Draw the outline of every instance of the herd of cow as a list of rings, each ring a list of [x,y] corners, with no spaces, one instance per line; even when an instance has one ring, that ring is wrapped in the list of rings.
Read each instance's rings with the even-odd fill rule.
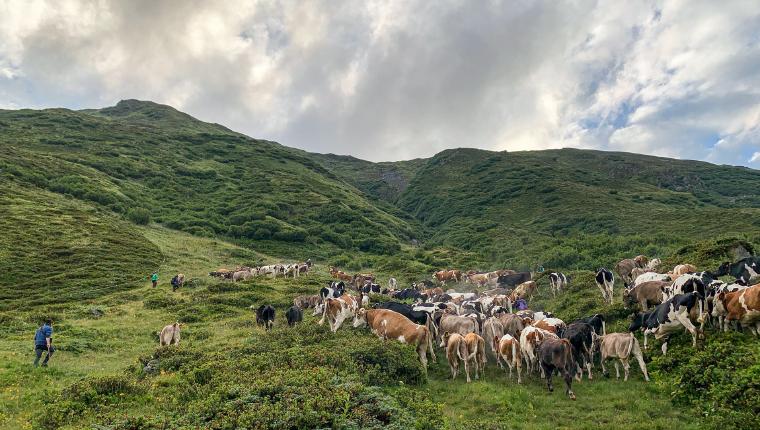
[[[275,264],[254,267],[242,266],[238,266],[233,270],[222,268],[209,273],[209,276],[232,280],[236,282],[248,280],[256,276],[269,276],[273,277],[281,276],[286,277],[290,276],[294,278],[308,273],[312,266],[311,259],[303,262],[288,264],[279,263]]]
[[[524,365],[528,374],[539,372],[546,380],[549,391],[553,391],[552,376],[556,372],[564,378],[567,395],[573,400],[572,379],[581,380],[585,374],[591,380],[595,353],[599,353],[602,371],[606,375],[605,361],[616,357],[624,369],[624,380],[628,379],[631,359],[635,358],[647,382],[649,378],[640,346],[634,334],[643,330],[645,350],[649,334],[662,341],[662,353],[666,355],[668,337],[676,332],[686,330],[692,334],[694,346],[703,335],[706,322],[720,330],[727,330],[732,321],[737,329],[748,328],[756,335],[760,334],[760,284],[751,285],[760,270],[760,257],[749,257],[734,263],[724,263],[717,270],[698,272],[696,267],[686,264],[665,273],[658,272],[661,261],[640,256],[617,263],[615,271],[624,284],[623,303],[630,308],[642,307],[633,317],[627,333],[606,333],[605,317],[598,314],[567,323],[548,312],[512,309],[518,299],[530,299],[537,287],[532,273],[503,270],[485,273],[445,270],[433,273],[433,281],[423,281],[398,291],[396,279],[390,278],[388,288],[382,288],[369,273],[349,275],[332,267],[328,270],[335,280],[320,290],[319,294],[296,297],[285,315],[290,326],[303,320],[303,310],[309,308],[335,332],[351,317],[354,327],[368,326],[375,335],[415,346],[420,361],[426,369],[429,355],[435,361],[435,345],[443,349],[449,365],[452,378],[456,378],[462,363],[467,382],[471,382],[470,369],[478,379],[491,355],[511,378],[516,370],[518,384],[522,382]],[[606,303],[613,303],[615,276],[610,270],[600,268],[595,275],[596,283]],[[274,325],[275,309],[269,305],[262,305],[255,309],[257,323],[269,329]],[[572,280],[564,274],[555,272],[548,275],[552,295],[561,294]],[[451,281],[492,287],[481,292],[460,293],[443,287]],[[179,339],[179,326],[174,324],[161,333],[162,345],[165,337]],[[391,299],[370,304],[370,294]],[[730,275],[735,281],[727,283],[717,278]],[[620,378],[618,361],[614,361],[616,376]],[[307,273],[311,264],[308,260],[304,265]]]

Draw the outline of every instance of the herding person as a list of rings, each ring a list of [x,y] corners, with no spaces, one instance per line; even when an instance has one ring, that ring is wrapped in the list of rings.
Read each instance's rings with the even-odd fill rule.
[[[158,277],[158,273],[156,272],[154,272],[151,277],[152,285],[153,289],[157,287]]]
[[[40,359],[44,351],[48,352],[42,364],[43,367],[47,367],[49,359],[56,350],[52,344],[52,335],[53,331],[52,324],[52,319],[47,319],[43,325],[39,328],[37,330],[35,334],[35,350],[36,358],[33,366],[38,367]]]

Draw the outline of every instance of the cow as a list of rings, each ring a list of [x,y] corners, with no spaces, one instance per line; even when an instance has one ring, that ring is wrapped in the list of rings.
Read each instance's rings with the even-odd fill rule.
[[[615,267],[615,270],[618,274],[621,280],[626,284],[632,283],[633,280],[631,276],[631,273],[634,268],[640,267],[634,259],[624,259],[617,263]]]
[[[468,383],[471,382],[469,374],[469,365],[470,361],[473,361],[475,365],[475,379],[479,379],[479,375],[483,373],[487,362],[484,339],[476,333],[469,333],[464,336],[464,342],[467,348],[467,352],[465,368]]]
[[[600,359],[603,374],[607,377],[608,373],[605,367],[605,361],[609,358],[618,358],[622,364],[624,371],[624,381],[627,381],[629,376],[629,360],[632,354],[637,361],[646,381],[650,381],[641,349],[637,340],[633,333],[612,333],[599,338]],[[616,377],[620,378],[619,370],[617,361],[615,361]]]
[[[437,324],[439,333],[447,332],[454,333],[458,333],[464,336],[469,333],[478,333],[478,323],[475,319],[463,316],[454,315],[444,311],[438,318]],[[440,344],[441,348],[446,345]]]
[[[549,392],[553,392],[552,377],[555,369],[561,374],[566,384],[566,393],[572,401],[576,399],[571,387],[573,375],[576,373],[576,364],[572,354],[572,346],[567,339],[546,338],[540,344],[538,353],[542,371],[547,381],[547,387]]]
[[[601,314],[595,314],[588,317],[577,319],[571,323],[577,323],[581,322],[591,325],[595,333],[600,336],[606,334],[606,324],[604,316]]]
[[[537,289],[537,283],[534,281],[527,281],[516,286],[510,296],[510,300],[514,302],[515,301],[520,298],[529,300],[533,295]]]
[[[656,271],[657,271],[662,263],[661,259],[657,258],[654,258],[648,262],[645,268],[649,270]]]
[[[324,303],[325,298],[337,298],[341,296],[345,293],[345,285],[343,281],[337,282],[331,282],[328,287],[324,287],[320,289],[319,295]]]
[[[300,307],[296,306],[291,306],[286,312],[286,317],[288,326],[293,327],[297,323],[301,322],[303,319],[303,313]]]
[[[538,312],[534,312],[532,318],[535,322],[540,321],[544,319],[551,318],[555,318],[555,316],[553,313],[544,311],[536,311]]]
[[[240,270],[242,271],[237,271],[233,273],[232,278],[233,282],[243,281],[252,278],[252,274],[250,270]]]
[[[410,288],[407,288],[402,290],[394,292],[389,296],[401,300],[411,299],[417,301],[425,301],[428,297],[424,294],[414,289]]]
[[[256,315],[256,321],[257,325],[264,326],[267,331],[271,329],[273,325],[275,317],[275,309],[270,305],[262,305],[255,309]],[[253,305],[249,308],[254,309]]]
[[[545,330],[557,335],[558,337],[562,337],[563,334],[567,327],[566,323],[560,319],[556,318],[544,318],[537,321],[532,324],[532,325],[543,330]]]
[[[740,283],[748,286],[752,279],[758,277],[760,272],[760,257],[753,257],[755,256],[745,258],[733,263],[727,262],[722,263],[716,271],[716,277],[729,275],[734,277],[738,283]]]
[[[489,272],[485,273],[478,273],[468,274],[466,278],[467,282],[475,284],[482,287],[488,284],[494,284],[498,278],[499,275],[495,272]]]
[[[527,372],[530,374],[536,366],[538,362],[537,348],[546,338],[558,338],[555,334],[533,326],[527,326],[520,332],[520,348],[522,356],[525,361],[527,368]]]
[[[374,282],[376,277],[372,274],[355,274],[352,279],[350,283],[358,290],[367,282]]]
[[[697,268],[693,265],[689,264],[680,264],[675,266],[672,272],[674,276],[678,277],[679,276],[684,274],[696,272]]]
[[[521,378],[522,358],[520,348],[520,344],[518,339],[508,334],[504,334],[501,338],[495,337],[493,338],[493,342],[496,349],[497,364],[502,368],[501,360],[505,361],[509,369],[509,377],[511,380],[514,367],[517,369],[517,380],[518,384],[521,384]]]
[[[314,308],[322,301],[322,297],[319,295],[304,295],[300,296],[297,296],[293,301],[294,306],[298,306],[302,309]]]
[[[380,302],[382,303],[377,303],[372,306],[373,309],[385,309],[392,310],[406,317],[411,321],[421,325],[427,325],[430,321],[430,312],[423,310],[414,310],[413,305],[395,302]]]
[[[605,268],[600,268],[597,272],[595,278],[596,283],[602,294],[604,302],[607,304],[612,304],[613,298],[614,276],[612,272]]]
[[[463,279],[462,274],[460,270],[441,270],[433,274],[433,278],[437,280],[440,284],[445,285],[445,281],[454,280],[455,282],[459,282]]]
[[[668,282],[672,280],[671,276],[668,274],[662,274],[654,272],[647,272],[643,273],[635,278],[632,285],[627,286],[628,289],[630,289],[645,282],[655,281]]]
[[[716,297],[723,293],[731,293],[743,290],[750,287],[738,283],[728,284],[721,281],[713,281],[708,287],[708,304],[712,304],[712,308],[710,312],[711,316],[717,318],[718,325],[718,329],[724,331],[728,331],[728,325],[725,319],[727,312],[722,302],[717,301]]]
[[[379,284],[373,283],[371,281],[367,281],[359,290],[361,293],[366,294],[374,293],[375,294],[380,294],[381,290],[381,288]]]
[[[569,284],[569,280],[567,276],[563,273],[559,272],[551,272],[549,276],[550,285],[553,296],[555,296],[561,292]]]
[[[589,324],[584,322],[572,322],[560,337],[568,340],[572,347],[573,356],[576,362],[576,368],[578,372],[575,379],[581,381],[584,367],[588,373],[588,380],[592,379],[593,352],[594,346],[594,338],[596,334],[593,327]]]
[[[392,277],[390,279],[389,277],[388,285],[390,289],[394,289],[394,291],[397,287],[398,283],[396,279],[397,278]]]
[[[648,266],[649,260],[645,255],[638,255],[633,259],[636,264],[636,267],[641,268],[645,268]]]
[[[436,288],[431,288],[422,290],[422,294],[426,295],[430,298],[433,298],[437,296],[443,295],[444,293],[443,289],[439,287],[434,287]]]
[[[715,301],[714,312],[719,309],[725,312],[725,321],[735,321],[744,328],[749,328],[752,333],[756,336],[760,335],[760,283],[741,290],[733,292],[722,292],[716,296]]]
[[[501,322],[498,318],[494,317],[490,317],[484,322],[482,331],[484,339],[491,340],[495,338],[501,339],[504,334],[504,328]],[[489,342],[490,348],[494,355],[498,358],[498,342]]]
[[[663,300],[663,289],[671,285],[669,282],[661,281],[651,281],[647,282],[644,282],[624,291],[623,298],[624,306],[633,307],[637,304],[641,306],[642,311],[647,311],[650,306],[661,304]]]
[[[385,309],[368,309],[360,308],[356,312],[353,324],[354,327],[359,327],[365,325],[369,326],[370,330],[383,340],[391,339],[395,339],[402,343],[410,344],[415,346],[421,363],[427,371],[427,352],[430,352],[432,360],[435,362],[436,358],[432,342],[432,336],[429,330],[424,326],[413,323],[399,313]]]
[[[514,314],[500,314],[498,318],[501,323],[505,333],[519,339],[521,333],[525,326],[523,320],[518,316]]]
[[[181,325],[178,321],[174,323],[166,326],[158,333],[159,337],[160,346],[178,345],[180,341],[180,337]]]
[[[277,276],[282,268],[284,269],[284,266],[280,265],[281,264],[278,264],[274,265],[269,265],[261,266],[258,270],[258,274],[266,276],[271,274],[273,278]]]
[[[532,280],[532,272],[517,272],[519,273],[507,274],[503,274],[497,277],[497,285],[500,287],[514,287],[518,285]]]
[[[346,319],[353,315],[356,310],[360,307],[355,297],[344,293],[343,295],[337,298],[326,298],[325,300],[322,319],[318,322],[322,325],[326,318],[332,332],[335,333]]]
[[[640,329],[644,329],[644,348],[647,349],[647,334],[654,334],[656,339],[663,339],[662,350],[664,356],[667,352],[667,345],[670,334],[681,329],[685,329],[691,333],[693,340],[693,346],[695,346],[699,337],[703,336],[703,332],[695,327],[689,318],[689,314],[698,301],[698,296],[696,292],[684,294],[679,294],[655,307],[653,311],[646,313],[640,313],[635,316],[629,328],[629,332],[634,332]]]
[[[672,285],[663,289],[662,295],[663,301],[680,294],[695,292],[698,297],[698,321],[704,322],[704,312],[706,308],[707,286],[712,280],[712,274],[705,272],[699,273],[690,273],[684,274],[675,279]]]
[[[446,332],[443,336],[443,341],[446,346],[446,356],[450,367],[452,380],[456,379],[459,367],[459,361],[461,360],[464,364],[466,372],[469,376],[467,354],[468,354],[467,347],[464,341],[464,337],[457,333],[450,333]]]

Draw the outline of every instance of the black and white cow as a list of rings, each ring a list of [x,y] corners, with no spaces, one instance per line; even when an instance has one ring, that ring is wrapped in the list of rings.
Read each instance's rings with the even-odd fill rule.
[[[275,309],[270,305],[261,305],[256,311],[256,321],[257,325],[264,325],[266,330],[270,330],[273,326],[274,321],[275,317]]]
[[[600,268],[597,272],[595,278],[596,283],[602,294],[604,301],[608,304],[612,304],[613,298],[614,275],[611,271],[605,268]]]
[[[424,301],[428,299],[427,295],[420,292],[411,288],[407,288],[402,290],[391,293],[391,297],[401,300],[412,299],[416,301]]]
[[[561,292],[569,283],[569,279],[564,273],[558,272],[553,272],[549,274],[550,287],[554,296],[555,296]]]
[[[699,313],[699,322],[704,322],[704,313],[707,308],[706,304],[707,294],[707,287],[714,279],[714,274],[710,272],[699,272],[697,273],[689,273],[681,275],[675,280],[671,286],[663,288],[663,301],[667,300],[679,294],[692,293],[696,293],[698,297]]]
[[[636,314],[628,330],[632,332],[642,329],[644,330],[644,347],[647,348],[647,334],[654,334],[656,339],[663,339],[662,350],[664,356],[667,351],[668,338],[673,333],[685,329],[691,333],[693,340],[693,346],[696,346],[697,340],[700,336],[703,336],[703,332],[695,327],[689,318],[689,313],[697,304],[699,300],[698,296],[696,292],[677,295],[654,308],[652,312]]]
[[[596,314],[594,315],[576,320],[571,323],[576,323],[580,322],[589,324],[593,328],[595,333],[600,336],[606,335],[606,328],[605,319],[602,314]]]
[[[576,379],[580,381],[583,375],[584,368],[588,371],[588,379],[592,379],[592,375],[591,371],[593,363],[594,334],[596,330],[590,324],[578,321],[568,325],[561,337],[569,340],[573,350],[573,356],[576,361],[577,369]]]
[[[336,282],[334,281],[330,283],[329,287],[325,287],[321,288],[320,293],[320,297],[323,301],[327,298],[337,298],[341,296],[345,293],[345,283],[342,281]]]
[[[753,256],[745,258],[733,263],[725,262],[719,267],[715,273],[716,277],[729,275],[734,277],[737,283],[744,285],[749,285],[750,280],[754,278],[760,277],[760,257]]]
[[[366,294],[375,293],[373,294],[378,294],[381,292],[381,288],[379,284],[373,283],[368,281],[359,289],[361,293]]]

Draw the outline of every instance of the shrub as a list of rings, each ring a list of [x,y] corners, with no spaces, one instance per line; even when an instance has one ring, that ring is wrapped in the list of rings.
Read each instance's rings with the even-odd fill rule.
[[[140,225],[146,225],[150,223],[151,216],[149,210],[142,208],[134,208],[127,211],[127,218],[134,223]]]

